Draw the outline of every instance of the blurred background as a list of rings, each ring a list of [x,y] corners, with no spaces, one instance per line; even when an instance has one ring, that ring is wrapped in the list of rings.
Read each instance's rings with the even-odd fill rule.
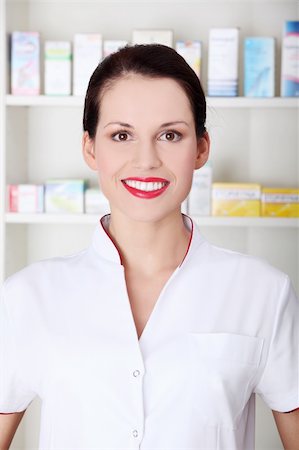
[[[208,111],[207,126],[211,139],[211,156],[207,165],[195,174],[192,190],[182,209],[193,217],[207,239],[219,245],[263,258],[290,275],[295,287],[299,292],[298,266],[299,242],[299,179],[298,136],[299,68],[295,66],[295,76],[290,75],[291,46],[298,49],[299,23],[298,1],[288,0],[162,0],[140,1],[110,0],[0,0],[0,283],[11,274],[35,260],[77,252],[88,245],[99,217],[109,210],[109,205],[99,190],[95,174],[85,165],[81,150],[83,104],[87,81],[98,62],[107,55],[126,43],[161,42],[174,48],[184,56],[200,78],[207,97]],[[271,413],[261,400],[257,399],[256,450],[283,450]],[[29,407],[13,441],[12,449],[32,450],[38,448],[40,402],[38,398]]]

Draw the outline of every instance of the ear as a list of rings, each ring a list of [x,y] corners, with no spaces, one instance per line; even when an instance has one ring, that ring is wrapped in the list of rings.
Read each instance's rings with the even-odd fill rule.
[[[206,132],[198,139],[197,146],[197,155],[194,168],[195,170],[201,168],[207,161],[209,157],[210,149],[210,140],[208,132]]]
[[[82,146],[83,156],[85,161],[89,167],[93,170],[97,170],[94,145],[94,140],[90,138],[89,133],[85,131],[82,138]]]

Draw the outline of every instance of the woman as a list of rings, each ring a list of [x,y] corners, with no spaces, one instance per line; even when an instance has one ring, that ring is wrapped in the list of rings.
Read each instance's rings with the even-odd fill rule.
[[[224,449],[249,450],[254,449],[254,417],[255,393],[259,393],[273,411],[286,449],[297,450],[299,441],[298,390],[298,302],[286,275],[257,259],[213,246],[205,240],[190,218],[181,214],[181,203],[188,196],[194,170],[204,166],[209,154],[209,137],[205,129],[206,109],[205,98],[197,76],[174,50],[159,44],[124,48],[104,60],[92,75],[85,98],[83,153],[88,166],[98,173],[100,186],[110,202],[111,214],[103,217],[96,229],[90,247],[76,255],[34,263],[8,279],[3,289],[2,300],[3,334],[0,411],[13,414],[0,416],[4,430],[0,448],[7,448],[22,413],[38,394],[42,400],[40,449],[71,450],[143,449],[150,450]]]

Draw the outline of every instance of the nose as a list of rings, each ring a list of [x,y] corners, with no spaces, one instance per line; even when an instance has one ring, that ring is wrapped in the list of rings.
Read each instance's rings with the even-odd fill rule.
[[[157,150],[153,142],[149,141],[142,141],[137,147],[134,154],[133,159],[133,167],[143,170],[147,170],[151,169],[158,168],[163,164],[160,158]]]

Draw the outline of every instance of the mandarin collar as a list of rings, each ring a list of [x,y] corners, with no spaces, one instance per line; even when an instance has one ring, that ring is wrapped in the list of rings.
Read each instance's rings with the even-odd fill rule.
[[[92,241],[92,245],[97,254],[102,258],[110,262],[118,265],[122,265],[122,259],[116,243],[110,235],[108,229],[109,231],[110,213],[102,217],[97,224],[94,232]],[[204,240],[197,226],[189,216],[182,214],[184,223],[185,225],[191,233],[189,243],[185,254],[179,267],[182,267],[191,256],[198,247]]]

